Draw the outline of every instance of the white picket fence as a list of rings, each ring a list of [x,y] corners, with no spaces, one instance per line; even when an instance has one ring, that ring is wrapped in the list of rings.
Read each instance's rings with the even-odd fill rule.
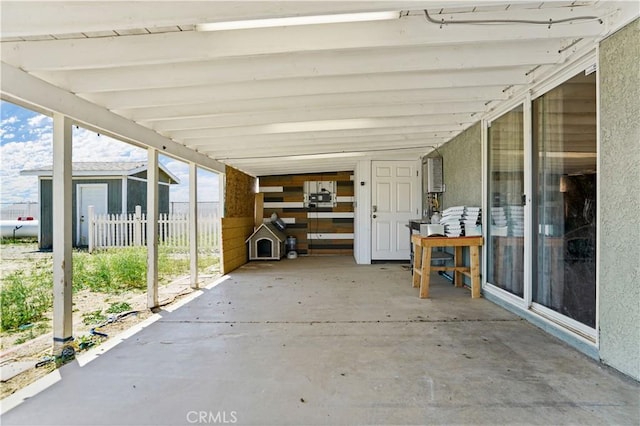
[[[95,214],[92,206],[88,207],[88,248],[90,253],[99,248],[126,247],[146,245],[147,237],[147,216],[141,212],[141,206],[136,206],[135,213],[123,214]],[[158,231],[159,245],[175,248],[189,249],[189,216],[184,214],[159,214]],[[216,214],[204,214],[198,216],[197,222],[198,246],[199,250],[219,250],[220,220]]]

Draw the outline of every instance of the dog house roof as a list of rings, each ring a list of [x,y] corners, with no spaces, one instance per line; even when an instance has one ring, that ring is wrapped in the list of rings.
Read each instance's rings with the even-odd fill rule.
[[[262,223],[245,242],[247,242],[259,233],[266,232],[261,229],[266,229],[270,233],[280,242],[285,242],[286,236],[283,232],[278,229],[271,223]]]

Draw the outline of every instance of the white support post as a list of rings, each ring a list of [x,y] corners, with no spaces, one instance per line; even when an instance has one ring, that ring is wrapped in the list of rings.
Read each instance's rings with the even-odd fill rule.
[[[217,219],[219,232],[217,236],[216,246],[218,247],[218,251],[220,259],[220,270],[222,271],[223,260],[222,237],[222,219],[224,216],[225,210],[226,196],[225,198],[226,190],[226,173],[219,173],[219,194],[218,215]]]
[[[158,307],[158,202],[158,154],[157,150],[153,148],[148,148],[147,189],[147,288],[147,305],[150,309]]]
[[[122,179],[122,196],[121,200],[122,204],[121,211],[124,216],[128,213],[128,178],[129,177],[125,176]]]
[[[226,173],[219,173],[219,194],[218,215],[218,219],[224,217],[225,205],[226,199],[225,201],[226,187]]]
[[[53,121],[53,210],[53,354],[59,355],[67,343],[73,340],[72,317],[72,124],[69,118],[60,114],[54,114]]]
[[[189,223],[190,269],[190,276],[191,288],[196,289],[199,287],[198,267],[198,224],[197,201],[197,168],[195,163],[191,161],[189,171]]]

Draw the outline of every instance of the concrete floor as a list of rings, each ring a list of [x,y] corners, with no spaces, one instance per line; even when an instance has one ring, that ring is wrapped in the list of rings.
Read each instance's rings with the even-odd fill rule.
[[[82,358],[59,369],[61,380],[1,416],[2,424],[127,425],[252,424],[256,425],[381,424],[636,424],[640,422],[639,384],[605,368],[526,322],[483,299],[471,300],[468,290],[455,288],[438,276],[432,279],[431,300],[419,300],[406,268],[399,264],[355,265],[350,257],[302,258],[269,263],[251,263],[231,274],[228,279],[173,312],[162,312],[159,319],[85,365]]]

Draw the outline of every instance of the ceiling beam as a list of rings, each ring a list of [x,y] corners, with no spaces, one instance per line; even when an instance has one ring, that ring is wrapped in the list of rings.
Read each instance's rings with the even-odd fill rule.
[[[343,159],[331,159],[327,160],[311,159],[302,160],[294,157],[278,161],[276,165],[270,167],[259,161],[230,162],[229,165],[247,173],[249,169],[252,175],[257,176],[279,175],[309,173],[335,172],[342,171],[354,171],[357,159],[365,158],[365,156],[358,156],[353,158]]]
[[[278,145],[277,149],[265,147],[257,147],[241,152],[234,150],[218,150],[212,149],[203,151],[214,157],[220,161],[227,161],[239,159],[276,158],[284,156],[319,154],[331,154],[361,152],[380,152],[395,151],[399,152],[409,149],[426,149],[440,146],[444,143],[442,139],[437,140],[407,141],[372,143],[347,146],[343,144],[328,144],[307,146],[285,147]]]
[[[418,145],[422,143],[434,143],[439,144],[447,140],[449,136],[448,132],[434,133],[428,133],[389,134],[384,134],[372,136],[328,137],[319,137],[293,140],[289,139],[280,141],[276,144],[257,143],[249,141],[238,141],[234,138],[232,144],[228,143],[191,144],[187,145],[202,152],[209,151],[219,153],[236,151],[241,152],[256,148],[287,149],[295,149],[301,147],[327,147],[349,149],[364,146],[380,144],[385,144],[392,145],[398,143],[414,145]]]
[[[507,99],[507,94],[503,92],[504,86],[493,86],[476,87],[471,91],[467,88],[390,90],[376,92],[338,93],[279,97],[276,102],[270,98],[255,99],[229,100],[222,102],[209,101],[191,104],[157,106],[125,109],[112,109],[113,112],[139,122],[146,122],[185,118],[193,118],[221,114],[263,112],[272,112],[286,110],[343,107],[399,105],[417,103],[425,105],[444,103],[473,103],[479,101],[502,100]]]
[[[515,42],[511,41],[481,44],[423,47],[412,46],[396,48],[303,52],[290,55],[279,54],[242,57],[196,62],[169,62],[165,64],[63,71],[34,71],[36,76],[74,92],[90,93],[126,90],[151,89],[291,78],[368,74],[373,70],[378,73],[496,68],[558,63],[564,56],[557,52],[564,45],[556,39]]]
[[[312,78],[286,79],[206,86],[198,86],[178,88],[136,90],[104,93],[78,94],[83,98],[111,109],[119,109],[141,107],[152,107],[162,105],[176,105],[208,102],[212,103],[233,100],[265,98],[274,98],[273,104],[277,106],[277,98],[283,97],[307,95],[334,94],[418,89],[435,89],[466,88],[492,86],[499,82],[503,87],[528,83],[525,67],[496,70],[433,72],[374,74]],[[472,96],[474,90],[466,89],[467,93]]]
[[[164,137],[153,131],[128,120],[111,112],[100,106],[93,104],[59,88],[51,85],[7,64],[2,61],[0,71],[2,77],[0,84],[0,94],[3,99],[35,110],[63,114],[84,127],[137,146],[156,148],[160,153],[172,156],[185,161],[191,161],[206,169],[224,173],[225,169],[223,164]]]
[[[211,22],[274,18],[286,16],[305,16],[323,14],[405,10],[426,7],[427,3],[423,1],[342,1],[338,2],[310,1],[285,2],[281,1],[244,1],[240,2],[236,1],[181,1],[177,8],[175,2],[159,1],[96,1],[84,2],[70,1],[66,2],[36,1],[3,1],[2,12],[8,19],[3,18],[2,36],[15,37],[48,34],[61,34],[118,30],[134,30],[142,28],[155,28],[179,25],[191,25]],[[430,2],[431,6],[438,7],[442,4],[452,7],[464,5],[465,1]],[[492,3],[485,1],[480,1],[475,4]]]
[[[179,140],[197,137],[203,138],[232,137],[243,135],[300,133],[309,132],[324,132],[340,130],[361,129],[369,129],[410,126],[439,126],[450,131],[475,121],[470,114],[448,114],[446,115],[421,115],[370,119],[342,120],[329,120],[325,123],[321,122],[312,124],[295,122],[277,123],[262,125],[254,125],[235,127],[226,127],[211,129],[180,130],[163,133],[169,138]]]
[[[30,71],[88,69],[198,61],[245,56],[301,52],[383,48],[387,47],[455,45],[473,43],[490,43],[507,41],[560,39],[598,36],[607,30],[598,21],[574,22],[570,25],[511,25],[448,25],[442,26],[428,23],[423,16],[408,16],[400,19],[386,21],[249,29],[240,31],[188,32],[62,40],[48,40],[31,43],[25,42],[3,42],[3,60],[17,67]],[[560,15],[563,11],[556,9],[552,12],[532,8],[528,13],[529,19],[547,19]],[[496,14],[508,19],[509,13]]]
[[[356,161],[363,159],[379,158],[380,153],[372,152],[371,153],[364,152],[346,154],[342,157],[325,155],[305,156],[297,156],[283,157],[278,159],[264,160],[254,160],[250,159],[242,160],[234,160],[226,163],[243,170],[251,170],[255,176],[278,175],[296,173],[306,173],[336,171],[351,170],[355,169]],[[383,153],[386,159],[412,159],[419,160],[420,157],[433,150],[427,147],[423,149],[409,150],[403,151],[399,153],[389,152]],[[374,157],[377,153],[378,157]]]
[[[394,135],[427,134],[433,137],[453,137],[466,128],[466,125],[420,125],[418,126],[409,126],[359,129],[336,130],[321,132],[298,132],[275,134],[261,134],[238,136],[234,136],[232,140],[234,145],[244,143],[253,144],[285,143],[288,141],[294,141],[314,140],[334,138],[372,137],[383,135]],[[229,143],[230,139],[226,135],[218,138],[202,137],[185,138],[183,141],[187,146],[198,147],[208,144],[217,145],[225,145]]]
[[[273,123],[360,118],[383,118],[420,115],[424,116],[435,115],[482,112],[486,110],[485,102],[469,102],[422,104],[413,104],[378,106],[337,107],[321,109],[311,108],[271,112],[240,114],[226,114],[214,115],[206,117],[170,119],[156,122],[142,122],[140,123],[159,132],[165,132],[181,130],[256,125]]]

